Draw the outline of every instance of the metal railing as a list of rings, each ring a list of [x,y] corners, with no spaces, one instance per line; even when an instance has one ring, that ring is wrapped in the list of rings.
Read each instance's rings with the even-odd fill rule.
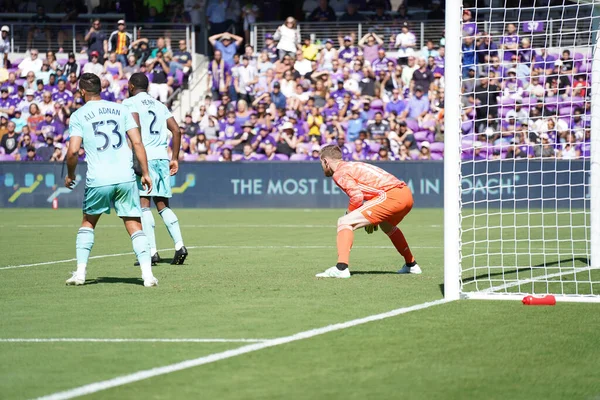
[[[36,48],[41,51],[49,50],[58,51],[61,44],[64,52],[79,52],[88,44],[83,40],[90,28],[90,24],[78,23],[57,23],[35,24],[28,22],[7,22],[2,23],[9,26],[10,30],[9,34],[12,53],[23,53],[32,48]],[[149,24],[127,24],[127,32],[131,33],[134,41],[140,37],[149,38],[149,47],[155,47],[158,37],[170,38],[173,48],[177,49],[177,40],[186,39],[188,49],[195,49],[195,38],[193,26],[186,24],[155,23]],[[102,28],[108,40],[111,33],[117,29],[116,25],[104,23]]]
[[[338,36],[355,35],[355,45],[367,32],[373,32],[384,38],[384,46],[390,50],[394,48],[393,37],[402,31],[400,21],[376,22],[302,22],[297,25],[302,37],[310,36],[314,43],[323,43],[327,39],[333,39],[338,47]],[[519,36],[532,38],[532,47],[536,48],[557,47],[573,47],[591,43],[589,36],[591,34],[592,16],[563,19],[550,19],[543,21],[543,30],[538,32],[524,32],[525,24],[519,23]],[[419,49],[423,47],[427,40],[432,40],[436,46],[440,44],[440,40],[444,35],[444,21],[410,21],[410,31],[415,34],[417,44]],[[254,23],[251,30],[251,43],[256,53],[265,47],[264,38],[267,33],[274,34],[282,22]],[[490,33],[497,43],[504,32],[507,23],[512,21],[500,19],[492,22],[486,21],[478,23],[479,31]]]

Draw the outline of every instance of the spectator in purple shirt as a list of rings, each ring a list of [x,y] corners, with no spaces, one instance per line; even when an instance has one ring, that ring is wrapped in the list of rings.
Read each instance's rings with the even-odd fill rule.
[[[58,81],[57,91],[53,93],[52,98],[53,101],[61,103],[65,105],[69,108],[71,107],[73,100],[73,95],[70,91],[66,90],[66,82],[62,79]]]
[[[401,118],[411,119],[417,121],[424,117],[429,110],[429,102],[428,98],[424,94],[422,86],[416,86],[414,94],[408,102],[407,107],[402,113]]]
[[[258,131],[258,135],[255,136],[251,144],[255,152],[261,153],[265,153],[268,145],[276,146],[277,140],[270,133],[269,129],[265,125],[260,125]]]
[[[21,161],[43,161],[41,160],[43,159],[36,154],[36,149],[33,145],[29,145],[31,146],[27,147],[27,152],[26,157]]]
[[[236,120],[236,116],[235,112],[228,112],[226,119],[222,125],[221,124],[221,129],[219,134],[219,138],[225,141],[232,140],[240,131],[241,133],[241,128],[240,124]]]
[[[10,116],[14,115],[15,108],[15,104],[13,99],[9,98],[9,90],[7,87],[4,87],[0,88],[0,113],[5,113]]]
[[[61,142],[65,128],[62,123],[55,119],[52,111],[46,111],[45,113],[44,120],[37,125],[36,130],[38,135],[42,135],[46,138],[51,137],[57,142]]]
[[[338,107],[342,107],[343,103],[343,99],[346,94],[348,93],[344,88],[344,82],[342,79],[338,79],[337,82],[337,89],[330,94],[330,95],[336,102],[338,106]]]
[[[539,54],[536,54],[535,58],[534,69],[541,75],[547,74],[551,74],[554,68],[555,60],[556,62],[556,57],[552,55],[548,54],[547,49],[542,48]]]
[[[519,47],[519,39],[516,27],[514,23],[509,23],[506,28],[506,32],[501,41],[501,46],[504,51],[503,57],[504,61],[511,61],[512,57],[517,54],[517,51]]]
[[[8,76],[8,80],[1,85],[2,88],[8,88],[8,93],[11,94],[16,94],[18,86],[19,86],[16,82],[16,75],[14,72],[10,72]]]
[[[326,120],[330,118],[334,115],[338,115],[339,113],[339,108],[334,98],[335,97],[329,96],[326,101],[326,103],[321,112],[323,116],[324,116]]]
[[[340,48],[338,55],[339,58],[344,60],[346,63],[350,63],[358,53],[358,48],[352,45],[352,36],[346,36],[342,39],[340,36],[339,40],[342,45]]]
[[[463,37],[471,36],[475,36],[479,34],[479,33],[476,22],[471,21],[472,15],[470,10],[463,10],[463,14],[462,18],[463,22],[462,29],[463,33]]]
[[[114,102],[116,99],[114,94],[110,88],[110,83],[107,79],[103,78],[102,80],[101,87],[102,89],[100,93],[100,97],[104,100]]]
[[[535,62],[536,58],[536,54],[535,50],[531,48],[531,41],[527,38],[522,38],[520,47],[518,51],[518,62],[525,64],[529,67]]]
[[[357,161],[363,161],[368,159],[368,150],[364,142],[360,139],[356,139],[354,142],[355,148],[351,155],[352,160]]]
[[[209,89],[211,90],[213,99],[220,99],[222,94],[235,91],[232,84],[232,75],[230,67],[225,62],[222,58],[222,52],[215,49],[213,61],[209,62],[208,69],[211,78],[209,81]]]
[[[397,115],[401,115],[403,111],[404,111],[406,107],[406,103],[403,98],[400,97],[400,91],[397,87],[392,90],[392,97],[390,101],[386,105],[385,111],[389,114],[393,112]]]
[[[387,64],[392,60],[385,56],[387,55],[386,54],[385,49],[381,46],[378,50],[377,54],[377,58],[371,62],[372,67],[378,76],[380,72],[380,71],[384,71],[388,69]]]

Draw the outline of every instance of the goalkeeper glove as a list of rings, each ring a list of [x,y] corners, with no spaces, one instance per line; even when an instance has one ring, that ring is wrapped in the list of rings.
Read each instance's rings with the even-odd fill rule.
[[[372,224],[365,226],[365,231],[368,233],[366,234],[371,234],[376,231],[378,230],[378,225],[375,225]]]

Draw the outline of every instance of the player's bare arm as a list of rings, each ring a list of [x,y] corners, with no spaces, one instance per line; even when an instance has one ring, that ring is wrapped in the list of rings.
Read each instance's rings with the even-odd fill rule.
[[[66,162],[68,171],[67,175],[65,179],[65,186],[70,189],[74,188],[75,180],[75,173],[76,167],[78,163],[79,151],[81,147],[82,143],[82,138],[78,136],[72,136],[69,141],[69,145],[66,158]]]
[[[178,171],[178,165],[179,153],[181,145],[181,133],[178,125],[173,116],[167,120],[167,127],[172,135],[172,152],[171,159],[169,163],[170,173],[171,176],[176,175]]]
[[[150,192],[152,189],[152,181],[149,175],[149,173],[146,152],[142,142],[141,136],[139,128],[134,128],[127,131],[127,135],[131,143],[132,148],[139,163],[141,170],[142,174],[141,181],[142,185],[146,191]]]

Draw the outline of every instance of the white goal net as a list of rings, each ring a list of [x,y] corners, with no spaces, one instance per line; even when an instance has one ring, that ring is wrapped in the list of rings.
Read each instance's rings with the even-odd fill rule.
[[[465,3],[460,11],[447,10],[446,35],[446,66],[458,75],[447,72],[446,103],[446,213],[457,212],[458,216],[446,215],[446,247],[459,242],[458,250],[446,250],[446,289],[451,297],[460,295],[467,298],[521,298],[527,294],[554,294],[565,300],[584,301],[600,301],[598,201],[599,195],[598,154],[599,104],[596,87],[600,81],[600,63],[596,51],[600,0],[590,1],[488,0],[471,7]],[[452,83],[450,77],[461,76],[460,83]]]

